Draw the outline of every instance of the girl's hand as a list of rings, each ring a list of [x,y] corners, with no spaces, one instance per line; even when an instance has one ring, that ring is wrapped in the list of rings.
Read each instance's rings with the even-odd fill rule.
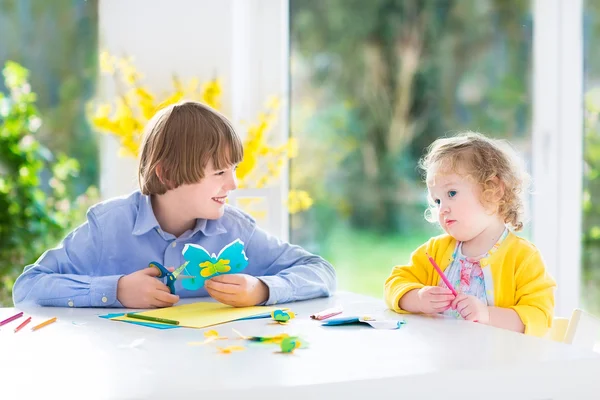
[[[488,324],[490,320],[489,311],[488,306],[476,297],[459,293],[457,297],[452,302],[451,307],[456,310],[465,320]]]
[[[419,301],[419,308],[421,313],[428,314],[440,313],[445,311],[450,308],[452,302],[455,298],[450,289],[437,286],[426,286],[418,290],[417,294]]]
[[[269,298],[269,290],[265,283],[253,276],[245,274],[227,274],[217,276],[205,282],[205,287],[209,295],[219,302],[229,305],[237,307],[255,306],[264,302]]]

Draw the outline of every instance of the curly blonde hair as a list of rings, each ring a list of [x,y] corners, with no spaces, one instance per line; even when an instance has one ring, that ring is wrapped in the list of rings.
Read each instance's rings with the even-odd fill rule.
[[[455,173],[473,181],[481,187],[481,196],[480,200],[483,206],[491,210],[501,217],[505,223],[517,231],[523,228],[524,205],[521,196],[527,189],[529,177],[516,156],[514,151],[507,142],[488,138],[479,133],[467,131],[453,137],[436,139],[429,147],[427,153],[419,162],[419,166],[424,172],[428,183],[436,173]],[[425,218],[431,222],[435,221],[431,215],[431,209],[429,209]]]

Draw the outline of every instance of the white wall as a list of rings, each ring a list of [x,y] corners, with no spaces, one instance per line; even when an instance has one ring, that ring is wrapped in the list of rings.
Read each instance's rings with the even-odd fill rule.
[[[151,90],[160,91],[171,88],[171,78],[174,73],[186,81],[195,76],[203,82],[217,75],[223,79],[223,112],[231,118],[239,133],[244,136],[241,121],[251,121],[263,107],[268,96],[277,95],[283,100],[278,124],[273,133],[284,140],[288,135],[288,21],[287,0],[100,0],[99,7],[100,48],[118,56],[133,56],[137,67],[145,76],[145,81]],[[103,199],[126,194],[137,188],[135,159],[117,158],[118,143],[112,136],[104,136],[101,145],[101,171],[100,186]],[[268,229],[282,238],[287,239],[287,215],[284,208],[275,220],[277,228]],[[102,78],[98,97],[110,100],[114,95],[106,78]],[[287,181],[280,186],[281,199],[287,191]]]

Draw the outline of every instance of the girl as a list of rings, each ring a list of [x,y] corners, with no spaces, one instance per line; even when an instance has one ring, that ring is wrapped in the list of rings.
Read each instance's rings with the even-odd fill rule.
[[[521,230],[523,226],[521,219],[523,204],[519,196],[523,190],[526,174],[514,161],[510,150],[498,142],[471,131],[455,137],[435,140],[420,163],[420,167],[424,170],[431,204],[427,218],[431,222],[436,219],[446,234],[431,239],[416,250],[407,265],[396,266],[385,283],[385,298],[389,307],[399,313],[405,312],[431,314],[440,313],[532,335],[543,336],[550,326],[553,316],[555,281],[548,275],[540,253],[533,244],[511,232]],[[444,284],[428,259],[428,255],[434,259],[455,289],[456,295]]]

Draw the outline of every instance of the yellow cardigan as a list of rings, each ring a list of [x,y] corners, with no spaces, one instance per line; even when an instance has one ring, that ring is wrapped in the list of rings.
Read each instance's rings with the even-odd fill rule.
[[[484,276],[488,300],[488,305],[514,309],[517,313],[525,326],[525,334],[543,336],[551,325],[554,312],[554,290],[557,284],[547,272],[540,253],[533,244],[510,232],[496,251],[481,259],[480,263]],[[425,286],[438,286],[440,278],[426,256],[426,252],[433,257],[443,271],[451,264],[457,241],[447,234],[432,238],[413,252],[409,264],[394,267],[390,276],[385,283],[385,299],[388,306],[395,311],[401,313],[407,312],[400,308],[399,303],[403,295],[414,289],[419,289]]]

